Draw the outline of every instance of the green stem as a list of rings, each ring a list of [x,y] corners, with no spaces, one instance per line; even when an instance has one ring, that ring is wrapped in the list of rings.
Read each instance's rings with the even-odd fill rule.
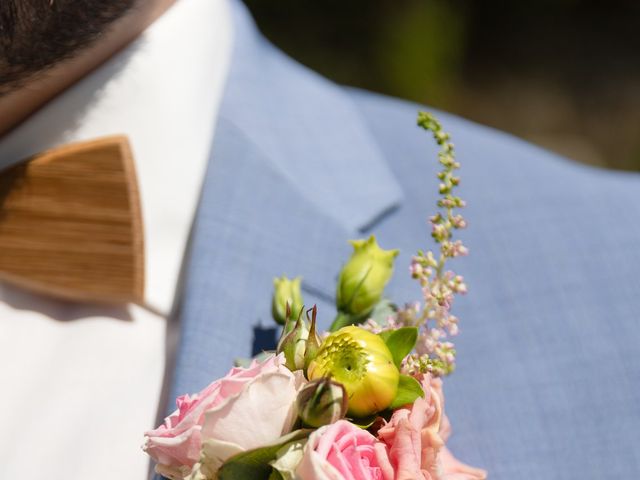
[[[362,323],[359,320],[348,314],[342,312],[338,312],[329,330],[330,332],[334,332],[346,326]]]

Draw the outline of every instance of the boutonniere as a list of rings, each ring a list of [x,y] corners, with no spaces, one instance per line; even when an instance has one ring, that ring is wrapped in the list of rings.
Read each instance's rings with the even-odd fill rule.
[[[482,480],[487,473],[459,462],[446,447],[451,425],[445,414],[442,379],[455,370],[456,351],[452,339],[458,332],[458,318],[451,312],[456,296],[468,291],[463,278],[446,267],[450,260],[468,254],[467,249],[454,234],[467,225],[460,212],[466,203],[454,193],[460,182],[453,144],[434,116],[420,112],[417,125],[430,132],[439,146],[439,198],[436,212],[429,220],[436,249],[416,252],[409,267],[410,275],[420,284],[422,300],[402,306],[384,297],[384,289],[392,276],[398,251],[381,249],[374,236],[352,241],[353,253],[340,272],[336,292],[337,314],[328,332],[317,331],[317,307],[305,308],[301,291],[301,279],[276,278],[271,310],[274,320],[282,326],[282,333],[275,352],[265,352],[244,366],[237,366],[195,395],[183,395],[177,399],[177,408],[159,428],[146,433],[143,449],[156,461],[156,472],[174,480],[454,480]]]

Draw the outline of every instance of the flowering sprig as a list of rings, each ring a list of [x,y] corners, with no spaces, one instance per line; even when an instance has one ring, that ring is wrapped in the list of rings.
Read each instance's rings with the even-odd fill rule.
[[[384,290],[392,275],[398,250],[382,250],[373,235],[368,239],[351,241],[355,251],[342,269],[338,281],[336,299],[337,315],[329,331],[334,332],[346,326],[364,322],[363,327],[376,334],[408,327],[417,328],[419,332],[414,352],[407,356],[402,365],[402,373],[408,375],[427,373],[437,376],[449,375],[455,368],[456,349],[450,338],[458,334],[458,318],[451,313],[456,294],[464,294],[468,291],[463,277],[446,268],[448,260],[468,254],[468,250],[459,239],[453,239],[455,231],[466,227],[466,220],[459,212],[466,204],[453,190],[460,185],[460,177],[455,174],[461,165],[456,161],[454,146],[448,133],[444,132],[440,123],[432,114],[419,112],[417,122],[418,126],[430,132],[439,147],[438,160],[442,168],[437,174],[439,196],[436,213],[429,218],[432,238],[439,248],[425,252],[419,251],[412,259],[410,267],[411,276],[420,284],[423,299],[399,309],[383,298]],[[274,297],[274,312],[284,310],[284,296],[276,289]],[[278,278],[275,286],[295,284]],[[382,325],[377,322],[386,316],[386,321]],[[294,298],[293,294],[283,288],[289,297]],[[299,291],[299,280],[296,285]]]
[[[461,241],[453,239],[454,230],[466,228],[466,221],[458,211],[465,206],[465,201],[452,193],[460,183],[460,178],[454,174],[461,166],[455,159],[454,146],[448,133],[443,132],[441,124],[433,115],[421,111],[418,116],[417,124],[426,130],[431,131],[435,140],[440,147],[438,158],[443,169],[436,176],[440,180],[439,189],[440,197],[437,203],[438,211],[429,220],[431,227],[431,236],[439,247],[438,253],[419,251],[412,259],[409,272],[420,284],[423,296],[423,302],[409,304],[392,315],[385,326],[381,327],[371,320],[367,322],[367,326],[374,331],[396,329],[405,326],[412,326],[421,328],[415,352],[407,357],[403,364],[403,372],[407,374],[428,373],[438,376],[448,375],[454,370],[456,352],[453,343],[448,339],[458,334],[458,318],[450,313],[456,294],[463,294],[467,292],[467,287],[462,276],[446,269],[446,262],[450,259],[466,255],[468,250]]]
[[[445,268],[447,260],[466,255],[468,251],[461,241],[452,239],[454,231],[466,227],[466,221],[457,210],[465,206],[464,200],[453,194],[453,189],[459,185],[461,179],[454,174],[461,166],[455,159],[454,145],[436,118],[431,114],[419,112],[417,124],[426,130],[431,131],[435,140],[440,147],[438,158],[443,169],[438,173],[440,198],[437,203],[439,211],[429,219],[432,229],[431,236],[440,247],[438,257],[431,250],[426,253],[419,251],[413,258],[410,268],[411,276],[419,282],[423,293],[424,303],[421,309],[414,305],[399,311],[399,318],[408,317],[413,325],[423,326],[416,348],[416,353],[409,356],[405,362],[404,369],[413,372],[417,370],[445,376],[454,370],[456,353],[453,343],[447,339],[458,334],[458,318],[450,313],[456,295],[468,292],[463,277]]]

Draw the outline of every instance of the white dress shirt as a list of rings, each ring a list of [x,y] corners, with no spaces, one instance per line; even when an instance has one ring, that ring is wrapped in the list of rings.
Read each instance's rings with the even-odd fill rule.
[[[140,448],[144,431],[154,426],[165,366],[166,318],[171,311],[188,236],[197,206],[231,54],[232,28],[229,7],[225,0],[180,0],[152,25],[137,40],[91,74],[60,95],[0,141],[0,157],[19,159],[51,147],[111,134],[126,134],[131,142],[139,184],[145,235],[146,306],[128,305],[113,307],[58,301],[0,283],[0,478],[86,480],[145,479],[149,461]]]

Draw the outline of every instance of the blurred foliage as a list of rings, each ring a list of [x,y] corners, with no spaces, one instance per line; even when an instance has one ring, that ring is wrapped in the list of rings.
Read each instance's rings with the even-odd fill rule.
[[[418,100],[434,99],[441,104],[447,104],[447,99],[455,93],[464,53],[465,16],[459,14],[449,1],[441,0],[428,2],[415,2],[414,6],[401,10],[389,18],[389,22],[382,26],[381,37],[378,46],[378,69],[385,91],[392,94]]]
[[[538,0],[534,2],[509,2],[497,0],[322,0],[245,0],[260,27],[269,39],[296,59],[336,81],[429,104],[514,133],[580,161],[617,168],[640,169],[640,0]]]

